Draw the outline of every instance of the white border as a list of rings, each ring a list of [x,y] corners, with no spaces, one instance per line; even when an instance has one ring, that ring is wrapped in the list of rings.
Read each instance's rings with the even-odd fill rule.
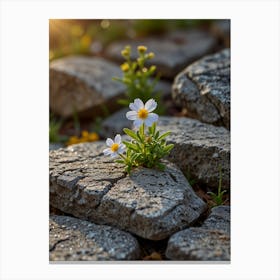
[[[1,2],[1,172],[1,250],[0,275],[1,279],[121,279],[163,279],[280,279],[279,262],[279,139],[279,1],[105,1],[19,1],[7,0]],[[48,18],[230,18],[232,25],[232,151],[232,260],[230,265],[201,265],[197,264],[152,265],[148,264],[114,265],[50,265],[48,261],[48,77]]]

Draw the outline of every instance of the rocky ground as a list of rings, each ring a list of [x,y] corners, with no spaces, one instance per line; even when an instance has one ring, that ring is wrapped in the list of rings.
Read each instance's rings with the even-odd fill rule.
[[[160,117],[158,128],[162,131],[172,131],[167,141],[174,144],[174,148],[165,161],[167,168],[163,171],[144,168],[134,169],[129,177],[124,171],[123,166],[104,156],[102,152],[105,147],[105,141],[72,145],[66,148],[54,144],[50,145],[49,161],[50,183],[49,255],[50,261],[78,261],[165,260],[230,261],[230,58],[228,21],[214,26],[212,32],[197,30],[180,31],[165,35],[131,42],[118,41],[109,46],[102,57],[88,57],[76,56],[58,59],[50,63],[50,106],[52,111],[63,117],[69,117],[72,113],[73,107],[81,118],[93,113],[98,117],[104,105],[113,113],[101,123],[102,138],[112,137],[117,133],[122,134],[122,129],[131,125],[125,118],[126,109],[120,109],[116,104],[116,100],[124,95],[125,87],[111,80],[113,76],[122,76],[117,63],[121,62],[120,51],[125,45],[145,45],[156,54],[155,62],[162,77],[158,86],[169,109],[168,114]],[[224,198],[224,205],[215,206],[207,191],[217,192],[220,175],[222,169],[222,188],[228,191]]]

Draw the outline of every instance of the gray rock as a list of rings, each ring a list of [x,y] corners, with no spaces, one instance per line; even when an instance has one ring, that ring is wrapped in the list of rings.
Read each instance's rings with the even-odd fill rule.
[[[212,208],[209,216],[204,222],[201,227],[203,228],[217,230],[227,232],[225,233],[230,234],[230,206],[217,206],[213,208]]]
[[[74,218],[65,216],[50,216],[49,223],[49,257],[50,261],[97,261],[120,260],[134,260],[139,258],[140,254],[139,246],[137,240],[130,234],[109,226],[100,225],[96,225],[92,223]]]
[[[125,108],[118,111],[111,115],[102,122],[101,127],[101,132],[102,136],[106,138],[108,137],[112,138],[115,135],[119,133],[119,134],[123,134],[123,128],[131,128],[133,123],[132,121],[126,118],[126,114],[129,110],[129,108]]]
[[[199,183],[207,185],[213,188],[218,188],[219,176],[219,166],[221,166],[223,175],[222,178],[222,186],[225,190],[230,188],[230,132],[223,127],[219,127],[203,123],[193,119],[181,117],[159,117],[158,128],[162,131],[169,131],[172,133],[167,137],[167,141],[174,144],[175,146],[168,157],[169,160],[177,164],[183,172],[187,173]]]
[[[51,150],[55,150],[63,147],[65,146],[61,143],[49,143],[49,151]]]
[[[200,228],[189,228],[184,230],[177,233],[170,237],[167,248],[165,254],[168,259],[175,260],[188,260],[211,261],[230,261],[230,238],[224,231],[211,230]]]
[[[161,76],[173,79],[175,75],[187,65],[206,54],[211,53],[216,45],[216,41],[215,37],[208,33],[198,30],[190,30],[186,31],[178,31],[159,37],[154,37],[141,39],[130,41],[122,41],[113,43],[106,49],[106,56],[119,62],[125,61],[121,55],[121,51],[126,45],[130,45],[132,48],[132,57],[134,60],[137,56],[137,46],[144,45],[149,49],[147,50],[155,53],[155,57],[150,61],[148,65],[152,65],[153,64],[157,66],[157,70],[161,75]]]
[[[50,63],[50,106],[53,112],[63,117],[72,117],[74,111],[81,116],[92,116],[101,112],[102,106],[106,105],[109,108],[113,108],[115,105],[118,98],[123,96],[125,89],[124,85],[118,82],[112,80],[112,76],[120,76],[122,73],[118,66],[99,57],[93,57],[74,56],[58,59]]]
[[[108,157],[101,155],[103,148],[99,143],[89,143],[73,145],[67,148],[50,152],[50,204],[55,208],[79,218],[101,224],[111,225],[130,232],[147,239],[158,240],[166,238],[175,232],[188,226],[195,222],[206,209],[206,205],[194,192],[182,173],[174,164],[167,162],[165,171],[160,171],[144,168],[134,169],[130,176],[125,174],[123,165],[116,163]]]
[[[207,123],[218,125],[222,125],[229,129],[230,127],[230,49],[226,49],[213,55],[207,56],[197,61],[189,66],[183,71],[176,76],[172,90],[172,95],[177,105],[181,106],[187,110],[189,116],[200,120]]]

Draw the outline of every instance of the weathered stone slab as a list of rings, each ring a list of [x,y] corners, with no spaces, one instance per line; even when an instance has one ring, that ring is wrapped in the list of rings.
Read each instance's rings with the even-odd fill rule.
[[[63,117],[73,117],[73,111],[81,115],[93,115],[94,112],[97,113],[101,106],[106,104],[108,108],[113,107],[119,97],[123,96],[125,89],[124,85],[118,82],[112,80],[112,76],[120,76],[122,73],[118,66],[99,57],[72,56],[72,57],[61,58],[50,63],[50,106],[53,112]]]
[[[195,222],[206,209],[206,205],[194,192],[182,173],[174,164],[166,162],[166,171],[160,171],[144,168],[136,168],[129,176],[124,173],[124,167],[99,153],[105,148],[98,143],[88,143],[86,144],[73,145],[70,147],[50,152],[50,204],[54,207],[81,219],[92,221],[98,224],[105,224],[117,227],[147,239],[156,240],[164,239],[179,230],[185,228]]]
[[[230,206],[217,206],[213,208],[212,208],[209,216],[204,222],[201,227],[203,228],[217,230],[227,232],[225,233],[230,234]]]
[[[96,261],[119,260],[134,260],[139,258],[140,252],[139,246],[137,240],[130,234],[109,226],[100,225],[96,225],[92,223],[74,218],[65,216],[50,216],[49,223],[49,257],[50,261]]]
[[[219,176],[219,166],[221,166],[223,175],[222,178],[222,187],[226,189],[230,189],[230,132],[223,127],[219,127],[203,123],[193,119],[181,117],[160,117],[159,119],[158,128],[162,131],[171,131],[171,134],[167,137],[167,141],[174,144],[175,146],[168,157],[169,160],[177,164],[183,172],[186,172],[199,183],[207,185],[213,188],[218,188]]]
[[[169,239],[167,248],[166,253],[166,258],[173,260],[188,260],[211,261],[230,261],[230,238],[225,232],[216,230],[211,230],[200,228],[188,228],[175,234]]]
[[[190,116],[198,119],[204,122],[217,125],[222,125],[229,129],[230,127],[230,49],[227,49],[212,55],[207,56],[190,65],[175,78],[172,90],[172,95],[177,105],[184,107]]]
[[[137,46],[142,45],[148,46],[148,51],[155,52],[155,57],[149,63],[157,66],[157,69],[161,76],[173,79],[178,72],[182,70],[185,66],[206,54],[211,53],[216,45],[216,40],[214,36],[206,32],[198,30],[189,30],[187,31],[177,31],[163,36],[157,37],[154,36],[150,38],[137,39],[132,41],[126,41],[128,40],[113,43],[107,48],[106,53],[107,56],[115,61],[122,62],[123,58],[121,54],[122,49],[127,45],[132,46],[132,57],[133,59],[137,58]]]

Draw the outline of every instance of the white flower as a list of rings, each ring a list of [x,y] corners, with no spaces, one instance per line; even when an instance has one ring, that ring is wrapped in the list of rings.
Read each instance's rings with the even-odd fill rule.
[[[154,113],[150,113],[156,109],[157,105],[156,101],[153,99],[148,100],[144,106],[144,104],[139,98],[135,99],[133,103],[130,103],[129,107],[132,111],[127,112],[126,115],[127,119],[135,121],[133,123],[135,127],[139,127],[143,123],[148,127],[152,126],[152,124],[158,120],[158,115]]]
[[[106,143],[109,148],[104,149],[103,152],[105,155],[109,155],[113,158],[115,158],[118,154],[122,154],[125,150],[125,145],[121,143],[121,138],[120,134],[117,134],[114,139],[114,142],[111,138],[107,138]]]

